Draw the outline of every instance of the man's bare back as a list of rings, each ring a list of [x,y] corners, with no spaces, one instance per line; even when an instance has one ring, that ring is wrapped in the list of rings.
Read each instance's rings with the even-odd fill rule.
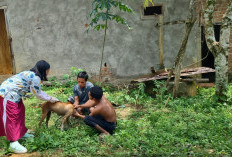
[[[96,107],[92,109],[91,110],[90,117],[92,112],[93,113],[95,114],[93,115],[101,115],[105,120],[109,122],[114,122],[115,124],[116,120],[116,114],[114,109],[112,105],[103,94],[101,101],[97,104],[95,105]]]
[[[89,101],[82,105],[77,107],[79,109],[77,110],[82,110],[84,108],[90,107],[90,114],[85,116],[86,115],[82,115],[77,112],[76,111],[75,116],[82,118],[84,120],[85,124],[89,125],[91,127],[95,128],[99,131],[107,135],[109,134],[113,134],[117,124],[116,121],[116,114],[114,109],[112,105],[103,94],[102,88],[97,86],[93,86],[95,87],[90,88],[89,95]]]

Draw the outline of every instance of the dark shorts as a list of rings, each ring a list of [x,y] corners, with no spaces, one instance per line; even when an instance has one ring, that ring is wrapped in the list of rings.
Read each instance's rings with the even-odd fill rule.
[[[83,110],[82,108],[82,112],[86,115],[88,115],[90,113],[89,108],[84,108]],[[68,99],[68,101],[72,103],[73,104],[74,104],[75,100],[74,96],[70,96]],[[79,105],[81,105],[85,103],[86,102],[79,102]]]
[[[112,122],[107,122],[107,121],[103,119],[103,117],[99,115],[95,116],[87,116],[89,115],[85,116],[84,120],[85,124],[90,126],[94,128],[97,126],[95,125],[98,125],[111,134],[113,134],[116,127],[116,123]]]

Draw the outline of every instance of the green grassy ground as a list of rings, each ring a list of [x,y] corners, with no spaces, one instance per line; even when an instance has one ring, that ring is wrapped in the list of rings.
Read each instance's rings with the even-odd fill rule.
[[[166,105],[166,101],[169,96],[166,92],[164,88],[158,86],[157,94],[155,98],[148,96],[144,93],[144,86],[141,84],[136,90],[116,89],[108,87],[104,87],[105,93],[109,100],[119,105],[117,110],[118,114],[122,111],[128,108],[126,104],[132,104],[131,107],[135,109],[124,117],[118,115],[118,125],[114,135],[106,137],[104,142],[99,141],[98,132],[87,126],[80,120],[74,120],[75,124],[65,131],[61,131],[54,125],[59,116],[52,114],[49,124],[49,128],[45,128],[45,124],[40,128],[37,127],[41,116],[41,108],[35,108],[41,102],[33,97],[24,101],[26,108],[26,126],[30,129],[34,130],[35,134],[35,138],[26,140],[20,142],[28,148],[29,152],[37,152],[37,155],[50,156],[54,155],[65,156],[218,156],[223,155],[228,156],[232,155],[232,121],[231,104],[215,104],[213,96],[214,88],[204,89],[199,89],[197,97],[185,98],[170,98]],[[51,95],[58,97],[62,101],[66,101],[68,96],[73,94],[71,86],[44,87],[44,91]],[[0,155],[6,155],[10,153],[7,149],[8,142],[4,138],[0,138]],[[230,86],[229,95],[232,93],[232,86]]]

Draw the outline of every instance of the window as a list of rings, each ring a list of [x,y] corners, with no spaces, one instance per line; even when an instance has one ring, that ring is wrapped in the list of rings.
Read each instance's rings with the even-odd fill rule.
[[[162,6],[152,6],[150,7],[144,8],[144,16],[159,15],[163,14],[162,13]]]
[[[163,12],[163,5],[156,5],[154,6],[150,6],[146,8],[145,9],[142,5],[141,10],[141,19],[143,20],[147,20],[154,19],[158,16],[163,14],[164,10]]]

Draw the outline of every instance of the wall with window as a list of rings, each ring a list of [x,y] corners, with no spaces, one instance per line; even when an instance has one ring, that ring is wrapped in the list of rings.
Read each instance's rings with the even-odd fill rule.
[[[84,69],[93,74],[98,74],[99,70],[103,37],[103,31],[90,31],[87,34],[85,25],[90,21],[87,18],[91,8],[91,0],[81,0],[4,0],[9,4],[6,13],[8,18],[9,28],[12,40],[12,49],[15,60],[15,64],[16,72],[30,69],[38,60],[43,59],[48,61],[51,65],[51,74],[56,75],[61,75],[68,72],[71,66]],[[135,14],[118,13],[126,18],[133,29],[129,30],[125,26],[110,22],[109,29],[107,33],[105,48],[104,59],[103,63],[107,63],[107,68],[111,70],[112,75],[120,77],[132,77],[150,73],[150,67],[159,68],[158,30],[156,26],[159,18],[155,15],[149,17],[145,17],[142,5],[143,0],[134,1],[128,0],[123,1],[133,8]],[[180,48],[182,39],[184,34],[185,24],[177,22],[187,19],[189,0],[160,0],[156,3],[162,6],[162,13],[164,17],[164,23],[167,23],[164,27],[164,62],[166,69],[171,67]],[[198,66],[201,58],[200,51],[200,28],[196,23],[190,36],[186,51],[186,55],[184,61],[184,67],[189,67]]]

